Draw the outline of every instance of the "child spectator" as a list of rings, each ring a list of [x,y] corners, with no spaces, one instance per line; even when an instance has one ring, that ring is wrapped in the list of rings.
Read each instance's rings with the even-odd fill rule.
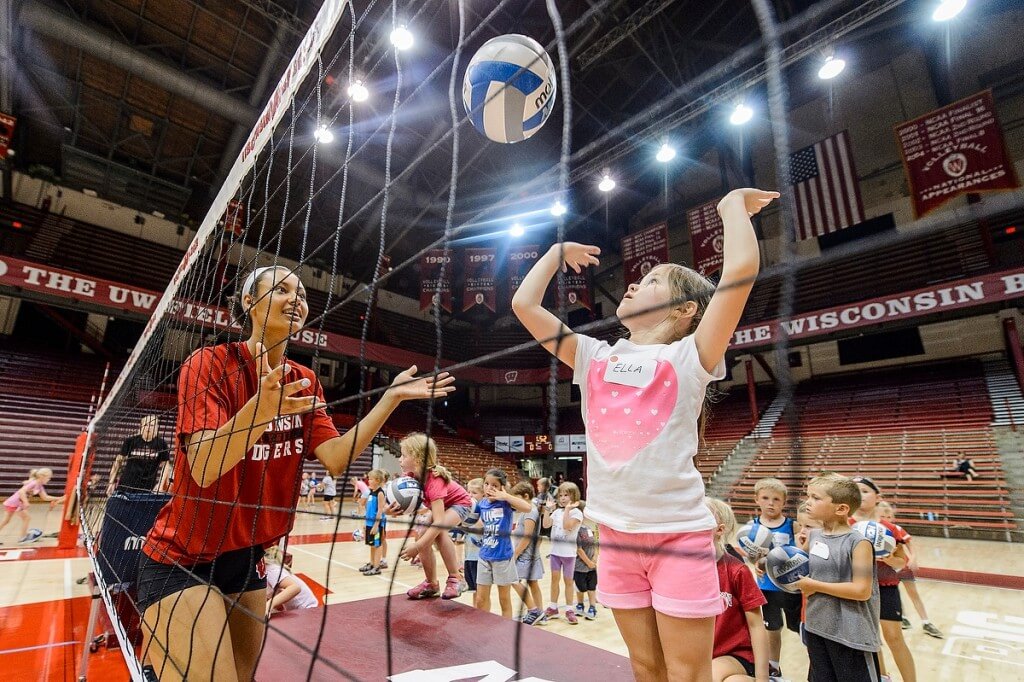
[[[898,572],[900,583],[906,590],[922,622],[923,631],[930,636],[941,639],[943,638],[943,634],[929,619],[926,608],[916,586],[916,578],[915,573],[918,568],[915,552],[912,547],[912,537],[907,533],[904,547],[907,563],[905,567]],[[902,527],[895,523],[895,516],[893,507],[887,501],[880,501],[877,505],[881,520],[892,525],[902,532],[906,532]],[[911,623],[904,615],[901,622],[902,629],[906,630],[911,628]]]
[[[386,523],[385,510],[387,505],[382,487],[384,482],[385,473],[377,468],[366,474],[371,492],[367,498],[364,535],[366,544],[370,549],[370,561],[359,569],[363,574],[369,576],[379,575],[383,567],[383,544],[386,531]]]
[[[264,558],[266,574],[267,603],[266,612],[268,618],[272,613],[291,610],[318,608],[320,604],[317,598],[305,582],[291,573],[290,567],[286,567],[283,563],[280,551],[276,546],[266,551]]]
[[[570,482],[560,484],[555,499],[549,499],[544,508],[543,527],[551,529],[551,580],[550,595],[551,601],[544,614],[549,618],[557,618],[559,614],[558,606],[560,587],[564,582],[565,594],[565,618],[571,624],[578,624],[572,601],[574,584],[573,578],[577,548],[577,536],[583,520],[583,513],[578,509],[580,502],[580,495],[578,487]]]
[[[530,511],[517,514],[512,535],[516,540],[514,552],[518,581],[513,587],[528,610],[521,621],[526,625],[540,625],[547,621],[542,609],[543,599],[539,583],[544,571],[539,551],[540,535],[540,511],[531,503]],[[512,488],[512,494],[530,502],[533,497],[532,485],[523,481]]]
[[[334,500],[337,494],[335,480],[329,472],[324,476],[322,484],[323,488],[323,502],[325,514],[322,518],[326,520],[331,520],[334,516]]]
[[[592,530],[585,524],[581,524],[577,538],[577,554],[574,571],[574,581],[577,592],[576,616],[592,620],[596,619],[597,615],[596,605],[597,573],[597,541]],[[584,597],[586,597],[589,607],[584,611]],[[586,502],[580,501],[580,510],[583,511]]]
[[[507,478],[504,470],[493,468],[486,472],[484,479],[485,497],[479,502],[480,520],[484,528],[478,563],[476,606],[482,610],[490,612],[491,585],[498,586],[498,596],[502,617],[512,618],[511,587],[518,579],[514,562],[511,535],[514,510],[526,513],[533,507],[529,502],[509,493],[507,489]]]
[[[764,573],[764,559],[757,566],[757,583],[765,597],[766,603],[762,610],[768,634],[770,671],[772,676],[782,677],[780,666],[782,642],[782,629],[784,624],[792,632],[799,633],[801,605],[801,595],[780,590]],[[783,514],[788,495],[787,487],[778,478],[763,478],[754,484],[755,501],[761,513],[753,521],[772,532],[772,547],[795,546],[794,522]]]
[[[768,649],[768,638],[760,609],[767,601],[743,562],[725,552],[725,538],[735,535],[737,524],[732,510],[724,501],[708,497],[705,502],[716,520],[714,539],[720,588],[725,609],[715,620],[712,676],[713,682],[739,682],[754,679],[760,682],[769,680]]]
[[[880,648],[878,628],[879,616],[879,600],[872,546],[864,537],[850,527],[850,518],[862,503],[858,485],[848,478],[830,473],[816,477],[808,484],[808,515],[822,524],[822,528],[808,530],[803,548],[810,556],[810,574],[794,583],[808,599],[804,634],[810,660],[810,682],[877,682],[880,676],[877,652]]]
[[[19,544],[24,544],[37,541],[42,534],[37,531],[29,533],[30,514],[29,509],[31,496],[37,496],[46,501],[50,502],[51,508],[64,501],[65,497],[50,497],[43,487],[51,480],[53,473],[50,468],[39,468],[30,470],[29,478],[23,482],[19,490],[6,499],[3,504],[5,514],[0,526],[1,532],[16,514],[22,520]]]
[[[879,589],[881,630],[884,638],[893,656],[904,682],[916,682],[916,667],[912,653],[907,645],[902,632],[902,605],[899,590],[899,581],[898,573],[906,564],[905,545],[909,536],[900,528],[881,519],[877,505],[881,498],[880,488],[869,477],[858,476],[851,479],[858,485],[861,497],[861,504],[853,516],[856,521],[875,521],[880,523],[890,531],[896,540],[897,545],[896,550],[887,557],[877,560],[876,565],[876,576]],[[881,669],[884,675],[886,669],[884,657],[879,655]]]
[[[476,581],[480,549],[482,541],[481,525],[478,518],[476,523],[468,528],[465,534],[463,570],[463,579],[466,584],[465,590],[475,592],[477,588]],[[467,490],[474,501],[474,508],[478,510],[476,506],[484,498],[484,478],[476,478],[469,481],[467,485]]]

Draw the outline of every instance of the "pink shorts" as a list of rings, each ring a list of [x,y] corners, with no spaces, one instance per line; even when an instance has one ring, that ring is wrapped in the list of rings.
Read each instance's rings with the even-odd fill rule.
[[[614,609],[633,609],[653,607],[658,612],[678,618],[696,618],[713,617],[723,612],[713,540],[713,530],[675,533],[625,533],[599,525],[600,557],[598,564],[598,596],[602,604]]]

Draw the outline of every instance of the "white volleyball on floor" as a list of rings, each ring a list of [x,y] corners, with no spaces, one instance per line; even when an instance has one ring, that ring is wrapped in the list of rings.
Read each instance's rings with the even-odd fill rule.
[[[536,133],[548,118],[556,97],[556,77],[552,61],[542,46],[531,38],[515,33],[493,38],[480,47],[470,62],[464,76],[463,99],[465,109],[474,127],[493,142],[514,143],[527,139]]]

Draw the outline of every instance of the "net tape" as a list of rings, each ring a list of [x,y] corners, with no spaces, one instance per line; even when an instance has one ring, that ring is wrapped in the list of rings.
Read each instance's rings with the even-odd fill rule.
[[[273,253],[273,265],[278,263],[285,228],[297,219],[304,225],[299,264],[293,271],[300,273],[311,257],[331,243],[332,263],[337,264],[343,228],[352,226],[377,200],[381,200],[381,221],[377,264],[371,282],[366,285],[355,284],[339,301],[333,302],[337,273],[336,267],[332,267],[326,309],[304,325],[323,331],[327,315],[365,295],[368,299],[360,345],[360,372],[365,372],[365,350],[374,295],[387,278],[416,263],[421,255],[440,245],[447,253],[453,239],[463,231],[470,229],[483,212],[461,226],[453,226],[458,174],[458,131],[469,117],[458,118],[456,99],[457,74],[463,45],[486,28],[508,2],[500,2],[467,38],[465,34],[464,6],[459,2],[459,38],[456,50],[406,97],[407,101],[449,67],[449,110],[453,126],[403,170],[391,178],[390,151],[401,101],[401,61],[393,51],[386,51],[369,71],[370,75],[383,66],[387,56],[392,55],[398,84],[391,112],[371,138],[388,125],[385,182],[378,195],[345,218],[349,163],[368,146],[369,140],[353,152],[354,113],[352,106],[341,106],[326,125],[332,125],[347,109],[349,120],[348,139],[344,162],[335,174],[316,187],[317,144],[312,144],[295,160],[296,127],[311,100],[315,99],[315,118],[321,122],[323,107],[320,85],[347,46],[348,52],[348,70],[350,83],[354,75],[356,31],[369,16],[375,3],[371,3],[357,20],[352,5],[341,3],[349,11],[353,24],[345,42],[325,67],[320,51],[316,49],[317,85],[300,104],[293,98],[288,101],[289,122],[282,134],[274,124],[259,133],[266,136],[268,153],[257,150],[251,158],[252,173],[241,172],[236,175],[240,198],[246,204],[249,223],[259,223],[256,254],[269,250]],[[106,448],[129,433],[126,414],[138,415],[144,406],[137,393],[122,387],[126,384],[135,384],[143,370],[159,368],[159,360],[151,357],[158,342],[164,340],[171,327],[166,318],[168,304],[178,291],[197,292],[196,301],[225,300],[228,287],[219,285],[217,276],[224,266],[225,256],[234,248],[237,252],[235,286],[240,275],[255,264],[255,259],[245,259],[241,241],[230,235],[226,247],[209,238],[233,191],[227,181],[197,236],[188,258],[166,294],[148,333],[158,341],[140,345],[93,421],[94,443],[97,450]],[[452,165],[444,235],[388,273],[382,273],[380,267],[386,248],[388,193],[393,184],[399,182],[449,138],[452,145]],[[922,230],[937,230],[967,220],[975,221],[1022,207],[1024,200],[1020,191],[989,199],[983,204],[969,206],[918,221],[907,232],[866,239],[812,259],[794,263],[792,247],[791,203],[783,214],[787,227],[787,256],[781,264],[766,269],[761,275],[781,274],[783,285],[779,308],[781,320],[787,319],[792,310],[796,274],[801,268],[869,250],[920,234]],[[576,153],[571,153],[572,102],[569,86],[567,39],[608,3],[596,3],[582,16],[564,30],[555,3],[547,0],[546,5],[557,37],[547,48],[557,47],[562,84],[563,130],[559,162],[552,170],[557,175],[559,195],[564,196],[570,184],[581,179],[583,171],[569,172],[578,161],[577,169],[585,167],[583,158],[596,150],[614,134],[620,135],[634,125],[658,115],[654,106]],[[841,2],[822,3],[785,23],[780,31],[765,0],[754,0],[754,7],[765,38],[768,56],[763,72],[768,78],[778,177],[786,177],[785,166],[788,162],[785,115],[785,92],[780,70],[785,66],[782,55],[781,34],[795,31],[845,4]],[[314,200],[340,173],[341,187],[336,228],[331,238],[320,243],[307,253],[306,239]],[[305,162],[307,154],[310,158],[309,190],[304,203],[289,217],[293,171]],[[542,343],[535,340],[444,367],[451,372],[499,359]],[[441,370],[443,336],[440,308],[435,302],[432,311],[435,329],[435,374]],[[314,659],[348,679],[354,679],[337,663],[316,658],[323,632],[322,626],[316,644],[311,650],[304,642],[291,641],[310,653]],[[331,402],[331,407],[357,400],[357,415],[361,417],[365,398],[380,395],[385,387],[357,393]],[[271,190],[271,176],[277,156],[285,145],[287,153],[285,179]],[[280,225],[267,234],[271,201],[284,191]],[[593,333],[608,330],[620,322],[610,318],[585,325],[576,331]],[[94,517],[103,512],[94,506],[83,508],[84,527],[92,531],[100,522]],[[556,390],[550,390],[549,428],[552,438],[557,430]],[[257,177],[264,175],[262,205],[251,211],[257,195]],[[204,328],[197,321],[185,325],[185,340]],[[149,383],[162,384],[172,379],[172,370],[160,377],[149,376]],[[559,286],[558,311],[565,318],[564,286]],[[557,361],[553,360],[549,384],[552,389],[557,385]],[[427,433],[433,426],[433,400],[428,402]],[[263,614],[248,611],[236,603],[229,608],[242,610],[250,617],[262,619]],[[559,244],[564,240],[565,223],[563,218],[557,222]],[[85,532],[91,553],[95,558],[94,533]],[[229,330],[219,330],[213,336],[213,342],[229,337]],[[680,88],[681,93],[700,87],[699,79]],[[775,346],[783,355],[788,349],[788,340],[784,338]],[[397,8],[394,0],[391,5],[392,26],[397,25]],[[517,633],[516,651],[517,665],[521,654],[521,639]],[[142,358],[146,352],[153,367],[147,368]],[[336,534],[340,526],[341,511],[334,522]],[[397,567],[390,572],[392,586],[397,572]],[[106,418],[106,412],[113,408],[118,413]],[[391,650],[389,637],[388,658],[391,673]],[[560,334],[552,339],[560,344],[564,338]],[[901,4],[892,1],[884,11]],[[267,512],[274,507],[255,505]],[[317,360],[321,351],[317,347],[313,355]],[[280,511],[302,512],[285,507]],[[539,182],[549,174],[539,174]],[[252,177],[247,186],[244,177]],[[785,363],[779,363],[781,369],[789,366]],[[426,3],[416,13],[425,11]],[[277,115],[284,116],[283,107]],[[306,676],[312,675],[312,665]]]

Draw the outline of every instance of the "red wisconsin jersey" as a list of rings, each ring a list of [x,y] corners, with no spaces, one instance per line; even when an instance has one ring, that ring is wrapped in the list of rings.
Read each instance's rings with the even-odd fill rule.
[[[185,448],[187,436],[205,430],[216,430],[235,416],[241,407],[256,394],[259,383],[254,360],[245,343],[238,342],[199,349],[186,360],[179,375],[173,497],[159,513],[142,549],[151,559],[165,563],[204,564],[222,553],[255,545],[268,546],[287,534],[293,525],[303,459],[313,459],[316,447],[340,435],[324,409],[311,414],[283,416],[273,422],[238,464],[204,489],[194,481]],[[323,395],[318,380],[310,369],[289,360],[290,371],[282,380],[282,384],[308,378],[311,386],[298,392],[295,396]]]

